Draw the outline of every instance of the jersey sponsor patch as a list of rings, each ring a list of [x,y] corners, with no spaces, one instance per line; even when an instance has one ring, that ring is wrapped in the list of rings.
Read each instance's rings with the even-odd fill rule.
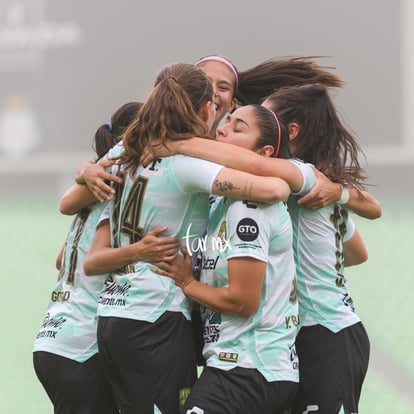
[[[237,225],[236,229],[238,237],[243,241],[248,242],[249,242],[253,241],[257,239],[259,234],[259,229],[258,225],[253,219],[249,218],[242,218]]]
[[[236,353],[220,352],[219,355],[219,360],[229,362],[237,362],[238,358],[238,354]]]
[[[219,257],[220,256],[216,256],[216,258],[212,258],[208,256],[202,258],[202,269],[205,270],[215,270]]]

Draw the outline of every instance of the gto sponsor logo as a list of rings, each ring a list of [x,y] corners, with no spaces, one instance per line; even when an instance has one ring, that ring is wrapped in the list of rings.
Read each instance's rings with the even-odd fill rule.
[[[248,218],[243,219],[238,222],[236,230],[238,236],[242,241],[249,242],[256,240],[259,234],[259,228],[256,222],[252,219]]]

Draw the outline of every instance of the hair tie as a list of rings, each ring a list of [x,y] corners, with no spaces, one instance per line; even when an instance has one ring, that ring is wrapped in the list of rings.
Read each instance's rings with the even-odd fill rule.
[[[218,55],[211,55],[201,58],[195,62],[195,65],[211,60],[220,62],[224,64],[231,69],[235,77],[236,82],[235,83],[235,91],[236,91],[238,87],[239,79],[238,73],[236,67],[231,62],[228,58]]]
[[[107,123],[107,126],[110,132],[112,132],[112,129],[113,127],[111,122]]]
[[[267,108],[270,112],[274,118],[276,122],[278,129],[278,138],[276,150],[274,154],[275,159],[278,155],[281,143],[281,131],[280,124],[278,118],[273,110]]]

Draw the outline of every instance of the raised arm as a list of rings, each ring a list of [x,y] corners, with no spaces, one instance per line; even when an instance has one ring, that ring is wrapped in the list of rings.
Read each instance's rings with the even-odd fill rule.
[[[292,191],[296,192],[302,188],[303,182],[303,176],[299,169],[296,165],[285,159],[265,157],[252,151],[238,146],[217,141],[195,137],[187,140],[176,141],[178,151],[183,154],[212,161],[234,169],[261,176],[276,177],[280,178],[288,183]]]
[[[75,180],[77,184],[86,185],[94,195],[97,200],[100,201],[109,200],[111,196],[114,192],[113,188],[108,184],[111,182],[121,183],[121,179],[115,175],[109,173],[108,170],[116,161],[104,158],[97,163],[91,162],[85,162],[81,164],[76,173]]]
[[[159,145],[152,148],[157,156],[166,156],[180,153],[186,155],[206,160],[224,165],[227,167],[261,176],[276,177],[280,178],[286,181],[293,192],[297,192],[302,188],[303,182],[303,178],[302,174],[297,166],[289,161],[284,159],[264,157],[250,150],[230,144],[213,140],[209,140],[204,138],[195,137],[190,139],[177,141],[168,141],[168,149]],[[146,150],[141,160],[144,166],[150,163],[154,156],[151,150]]]
[[[370,194],[366,191],[359,191],[352,187],[344,188],[341,184],[332,182],[323,174],[314,168],[314,170],[317,176],[317,182],[313,189],[306,195],[298,199],[298,204],[303,206],[311,210],[315,210],[339,201],[343,199],[342,203],[348,208],[358,215],[368,219],[375,219],[381,217],[382,211],[381,204]]]
[[[107,172],[106,169],[113,165],[114,160],[102,159],[100,163],[86,162],[82,163],[76,173],[75,179],[77,183],[65,192],[61,199],[59,207],[61,213],[68,215],[77,214],[80,210],[97,201],[102,202],[109,200],[114,192],[113,188],[104,181],[122,182],[120,178]]]
[[[364,218],[371,219],[376,219],[382,216],[382,207],[379,201],[369,193],[366,191],[359,191],[353,187],[349,189],[349,199],[344,205],[358,215]]]
[[[59,209],[62,214],[68,215],[72,215],[76,214],[84,208],[98,201],[86,185],[75,184],[65,192],[60,201]]]
[[[217,174],[213,184],[212,192],[217,195],[227,196],[238,199],[243,200],[259,201],[267,203],[282,201],[286,201],[290,194],[290,189],[287,183],[282,179],[275,177],[262,177],[225,167]]]

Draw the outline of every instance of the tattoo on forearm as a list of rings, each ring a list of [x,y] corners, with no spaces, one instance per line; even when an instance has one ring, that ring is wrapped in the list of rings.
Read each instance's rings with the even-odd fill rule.
[[[218,189],[220,192],[224,192],[234,190],[240,189],[236,187],[235,187],[231,181],[221,181],[216,179],[214,183],[214,184]]]

